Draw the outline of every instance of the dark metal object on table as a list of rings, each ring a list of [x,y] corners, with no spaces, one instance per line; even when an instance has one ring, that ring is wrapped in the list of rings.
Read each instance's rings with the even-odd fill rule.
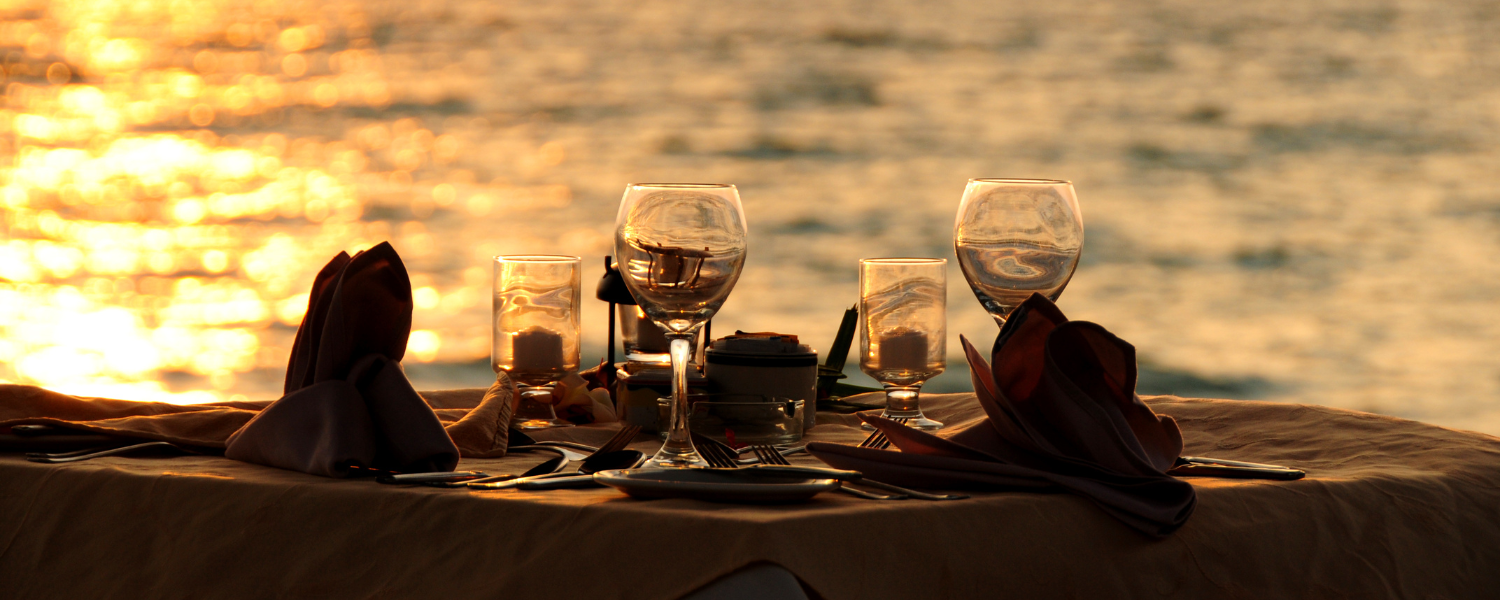
[[[376,481],[383,484],[416,484],[439,483],[461,482],[488,477],[486,473],[475,471],[459,471],[453,472],[414,473],[385,475],[377,477]]]
[[[190,451],[169,442],[155,441],[94,451],[78,451],[53,454],[37,453],[29,453],[26,457],[28,461],[49,464],[54,464],[76,462],[98,458],[136,452],[143,450],[156,450],[169,449],[184,453],[190,453]]]
[[[792,466],[782,458],[776,463],[766,463],[762,457],[762,463],[743,466],[737,461],[738,453],[721,442],[694,433],[694,443],[712,468],[738,469],[744,472],[768,475],[785,476],[799,476],[813,478],[833,479],[845,481],[858,479],[863,476],[859,472],[827,468]],[[781,456],[773,447],[765,446],[772,455]]]
[[[617,325],[616,320],[616,305],[636,305],[636,301],[630,293],[611,256],[606,256],[604,260],[605,268],[605,273],[599,282],[596,289],[596,299],[609,303],[609,322],[607,359],[609,369],[613,369],[616,363],[615,354]]]
[[[818,398],[826,398],[830,396],[833,385],[839,380],[846,377],[843,372],[858,323],[858,306],[856,305],[846,310],[839,329],[822,366],[820,366],[817,386]]]
[[[1178,458],[1174,467],[1168,471],[1168,475],[1181,476],[1194,476],[1251,479],[1296,480],[1305,477],[1305,471],[1282,466],[1212,458],[1183,456]]]
[[[517,483],[515,488],[523,490],[541,490],[601,487],[594,479],[593,474],[604,471],[620,470],[636,468],[646,460],[646,454],[635,450],[619,450],[589,458],[581,465],[576,474],[568,474],[552,477],[539,477]]]
[[[861,478],[853,482],[858,484],[876,488],[903,497],[934,501],[967,499],[968,495],[930,494],[865,478]],[[773,447],[764,445],[752,446],[756,455],[765,464],[790,465],[783,455]]]
[[[620,456],[604,459],[606,455],[622,451],[642,429],[638,426],[626,425],[601,446],[583,459],[584,464],[593,460],[598,464],[621,464],[613,461],[624,459]],[[553,471],[533,474],[529,472],[518,477],[501,476],[465,482],[466,486],[473,489],[504,489],[518,486],[523,482],[556,476],[563,467],[559,467]],[[537,449],[548,448],[538,441]],[[610,468],[598,465],[599,469]],[[580,444],[578,446],[587,447]]]
[[[500,489],[511,486],[516,481],[558,473],[570,462],[567,457],[559,452],[559,455],[549,459],[533,467],[520,475],[507,474],[458,482],[445,482],[433,485],[439,487],[467,487],[475,489]]]

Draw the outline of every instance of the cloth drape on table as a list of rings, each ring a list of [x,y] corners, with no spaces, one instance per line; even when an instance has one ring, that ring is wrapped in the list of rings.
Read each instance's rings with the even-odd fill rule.
[[[901,453],[824,443],[809,443],[808,450],[831,466],[862,471],[871,478],[914,487],[958,488],[969,487],[1071,492],[1083,496],[1128,525],[1152,535],[1167,535],[1182,525],[1192,513],[1197,498],[1191,485],[1166,474],[1182,451],[1182,437],[1173,418],[1154,414],[1135,394],[1136,370],[1134,348],[1095,323],[1069,322],[1051,301],[1036,293],[1011,315],[996,341],[992,354],[993,368],[963,339],[977,398],[987,417],[958,426],[940,436],[912,429],[883,418],[861,415],[869,423],[884,432]]]
[[[122,443],[133,441],[166,441],[211,454],[222,453],[229,436],[242,427],[274,401],[235,401],[189,405],[72,396],[29,385],[0,384],[0,450],[52,450],[46,442],[46,437],[22,437],[6,433],[12,425],[38,424],[113,437]],[[503,372],[488,390],[424,391],[420,395],[435,413],[464,458],[496,458],[504,456],[516,395],[515,384]]]

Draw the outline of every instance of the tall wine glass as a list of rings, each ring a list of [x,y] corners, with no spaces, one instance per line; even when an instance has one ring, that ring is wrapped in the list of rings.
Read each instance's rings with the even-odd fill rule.
[[[669,341],[669,353],[673,371],[671,416],[666,441],[657,454],[645,464],[649,467],[708,467],[694,447],[689,434],[686,371],[695,332],[717,312],[729,295],[743,268],[747,247],[745,218],[736,187],[719,184],[630,184],[626,188],[617,217],[615,251],[625,283],[643,311],[662,330]]]
[[[581,259],[573,256],[520,255],[495,257],[494,273],[492,367],[497,373],[505,371],[521,388],[514,426],[523,429],[538,429],[573,425],[556,417],[551,388],[563,377],[578,369],[580,361],[580,338]]]
[[[1074,273],[1083,247],[1084,233],[1081,215],[1072,185],[1068,181],[1020,179],[971,179],[964,192],[955,223],[955,249],[962,272],[982,305],[1002,326],[1010,313],[1033,293],[1040,293],[1054,301],[1058,298]]]
[[[925,417],[919,406],[919,390],[922,383],[944,372],[946,360],[946,259],[918,258],[885,258],[860,260],[861,370],[884,386],[887,403],[882,416],[889,418],[907,418],[906,426],[926,430],[940,429],[943,423]]]

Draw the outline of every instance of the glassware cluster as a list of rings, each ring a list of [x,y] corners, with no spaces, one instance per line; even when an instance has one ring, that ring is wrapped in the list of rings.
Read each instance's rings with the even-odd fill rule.
[[[628,184],[617,214],[614,244],[620,275],[639,306],[622,306],[623,327],[659,328],[665,344],[631,329],[634,346],[625,350],[645,356],[666,349],[673,371],[665,443],[645,467],[708,467],[692,443],[686,373],[694,336],[727,300],[743,268],[747,251],[747,227],[737,188],[723,184]],[[1083,247],[1083,222],[1071,183],[1058,180],[972,179],[964,191],[954,224],[954,246],[960,269],[982,306],[1002,327],[1010,312],[1034,292],[1056,300],[1072,277]],[[861,370],[883,385],[887,397],[883,416],[907,418],[907,426],[935,430],[943,425],[923,414],[919,402],[920,385],[946,370],[946,258],[867,258],[859,264]],[[500,256],[495,262],[493,367],[506,373],[522,387],[516,427],[527,429],[569,425],[555,416],[550,398],[552,385],[579,366],[580,258],[560,256]]]

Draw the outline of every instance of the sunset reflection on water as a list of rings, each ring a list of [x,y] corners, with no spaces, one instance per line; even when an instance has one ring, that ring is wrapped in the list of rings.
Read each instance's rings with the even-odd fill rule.
[[[1150,0],[1108,7],[1084,0],[1025,2],[868,0],[855,12],[840,4],[440,0],[0,1],[0,379],[80,393],[180,401],[275,396],[312,276],[333,254],[390,240],[411,272],[416,309],[407,369],[418,388],[487,386],[491,257],[505,253],[581,255],[589,278],[601,273],[623,185],[640,181],[724,181],[740,188],[751,232],[746,269],[713,329],[790,332],[826,350],[845,308],[856,301],[858,259],[882,256],[953,257],[952,218],[968,178],[1039,177],[1073,180],[1088,230],[1079,269],[1058,304],[1072,318],[1097,322],[1137,347],[1141,392],[1300,402],[1363,410],[1500,434],[1500,321],[1493,306],[1500,295],[1500,184],[1500,14],[1473,0],[1399,4]],[[957,333],[983,344],[996,330],[950,260],[948,369],[923,391],[969,390]],[[583,303],[583,361],[603,355],[605,305]],[[851,367],[851,382],[874,383]]]
[[[298,3],[184,0],[127,2],[72,0],[60,2],[10,2],[1,6],[0,52],[5,54],[5,104],[0,113],[0,143],[4,241],[0,243],[0,380],[36,384],[73,394],[192,403],[229,398],[241,373],[283,368],[291,334],[305,312],[310,276],[337,250],[357,251],[386,239],[400,239],[402,252],[419,258],[434,245],[419,219],[442,207],[484,217],[502,195],[566,202],[567,189],[507,190],[489,197],[467,177],[448,168],[466,143],[457,136],[435,134],[415,118],[373,118],[347,130],[310,127],[326,109],[382,111],[394,102],[367,24],[359,10]],[[487,273],[469,273],[457,284],[438,288],[418,274],[415,299],[420,310],[473,308],[487,298]],[[422,328],[412,334],[407,360],[470,360],[483,355],[479,344],[446,344],[442,332]],[[403,218],[362,219],[372,205],[361,198],[420,196]],[[413,191],[414,170],[452,177]],[[444,99],[420,97],[431,85],[400,101],[420,104]],[[170,373],[187,382],[174,391],[162,380]]]

